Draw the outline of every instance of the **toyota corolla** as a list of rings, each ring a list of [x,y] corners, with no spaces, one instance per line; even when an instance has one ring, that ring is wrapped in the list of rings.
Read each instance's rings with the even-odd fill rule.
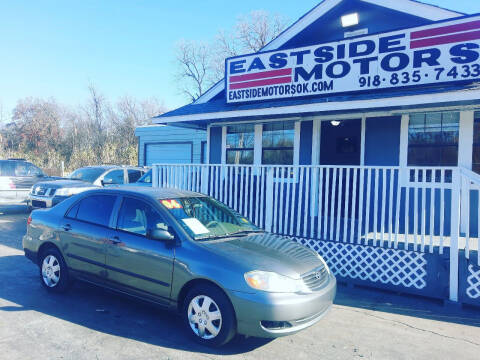
[[[24,254],[39,266],[39,279],[44,288],[50,292],[64,292],[73,279],[82,280],[148,300],[178,312],[191,335],[202,344],[218,347],[228,342],[236,333],[260,337],[277,337],[295,333],[318,322],[331,306],[336,292],[336,281],[322,258],[315,252],[285,237],[264,232],[244,217],[213,198],[196,193],[170,189],[135,187],[119,187],[92,190],[70,197],[53,208],[34,210],[28,219],[27,232],[23,239]]]

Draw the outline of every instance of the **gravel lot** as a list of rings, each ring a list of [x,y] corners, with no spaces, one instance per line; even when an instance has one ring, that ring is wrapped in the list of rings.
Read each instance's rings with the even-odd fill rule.
[[[175,314],[168,313],[150,305],[81,283],[76,283],[68,293],[63,295],[49,295],[41,288],[36,267],[22,255],[21,242],[28,214],[23,206],[0,206],[0,359],[11,359],[215,359],[225,356],[235,359],[358,359],[480,359],[480,309],[448,309],[438,302],[417,297],[402,296],[376,290],[339,286],[336,302],[331,312],[318,324],[296,335],[271,341],[259,339],[238,337],[223,349],[213,350],[192,343],[186,336]]]

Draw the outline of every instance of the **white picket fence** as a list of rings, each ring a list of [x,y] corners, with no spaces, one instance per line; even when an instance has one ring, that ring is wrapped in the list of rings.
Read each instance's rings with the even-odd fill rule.
[[[399,244],[417,251],[433,251],[436,246],[442,253],[446,241],[451,242],[452,211],[459,187],[458,168],[411,168],[407,170],[396,167],[321,166],[255,166],[233,165],[154,165],[153,180],[155,186],[173,187],[207,194],[225,203],[255,223],[271,232],[293,236],[399,248]],[[443,206],[447,201],[451,207]]]
[[[411,250],[423,253],[443,253],[447,246],[450,251],[450,299],[456,300],[458,291],[458,260],[459,248],[464,250],[467,258],[480,247],[479,231],[480,213],[478,209],[480,186],[480,176],[457,167],[411,167],[407,168],[367,166],[273,166],[197,164],[155,164],[153,168],[153,186],[171,187],[207,194],[227,204],[259,226],[271,232],[296,237],[360,245],[371,245],[384,248]],[[480,266],[480,257],[477,250],[477,261]]]

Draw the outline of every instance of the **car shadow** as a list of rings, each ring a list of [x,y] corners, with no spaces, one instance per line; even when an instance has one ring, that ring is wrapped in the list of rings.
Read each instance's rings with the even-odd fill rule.
[[[93,330],[158,346],[171,348],[190,352],[221,355],[231,355],[249,352],[265,345],[273,340],[239,336],[225,346],[219,349],[209,348],[198,344],[191,339],[177,314],[162,309],[154,305],[88,284],[76,281],[66,294],[50,294],[40,285],[37,267],[21,255],[0,257],[0,298],[11,304],[7,306],[0,306],[0,319],[2,312],[33,311],[49,315]]]
[[[397,293],[389,290],[384,290],[376,288],[359,286],[348,286],[345,284],[339,284],[337,288],[337,295],[335,300],[335,304],[352,308],[358,310],[362,309],[414,317],[459,324],[480,327],[480,308],[471,306],[456,306],[451,304],[445,305],[443,300],[424,297],[423,296]]]

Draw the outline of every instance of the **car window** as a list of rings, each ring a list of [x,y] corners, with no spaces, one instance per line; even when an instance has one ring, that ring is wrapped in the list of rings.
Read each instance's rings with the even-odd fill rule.
[[[18,161],[20,162],[16,162],[15,171],[15,176],[21,176],[19,177],[26,176],[37,176],[43,174],[43,172],[37,167],[30,163],[26,162]]]
[[[0,161],[0,176],[15,176],[15,162],[11,161]]]
[[[99,167],[88,167],[84,168],[80,168],[76,170],[70,175],[70,179],[75,180],[80,180],[92,183],[102,174],[105,172],[105,168]]]
[[[158,229],[168,230],[168,225],[161,215],[151,206],[143,201],[131,198],[125,198],[122,203],[119,215],[117,228],[124,231],[145,236],[148,230],[157,228]]]
[[[71,208],[70,209],[65,216],[68,218],[72,218],[74,219],[76,218],[80,203],[79,201],[78,203]]]
[[[124,170],[122,169],[118,169],[116,170],[110,171],[109,173],[105,175],[103,180],[105,184],[124,184]]]
[[[146,183],[151,184],[152,182],[152,171],[151,169],[143,175],[137,182],[140,183]]]
[[[133,183],[138,181],[137,180],[143,175],[143,172],[140,170],[132,169],[128,169],[128,179],[129,183]]]
[[[87,197],[80,201],[75,219],[87,222],[104,226],[109,226],[109,221],[116,198],[115,196],[109,195],[93,195]],[[74,211],[75,207],[70,210]]]

